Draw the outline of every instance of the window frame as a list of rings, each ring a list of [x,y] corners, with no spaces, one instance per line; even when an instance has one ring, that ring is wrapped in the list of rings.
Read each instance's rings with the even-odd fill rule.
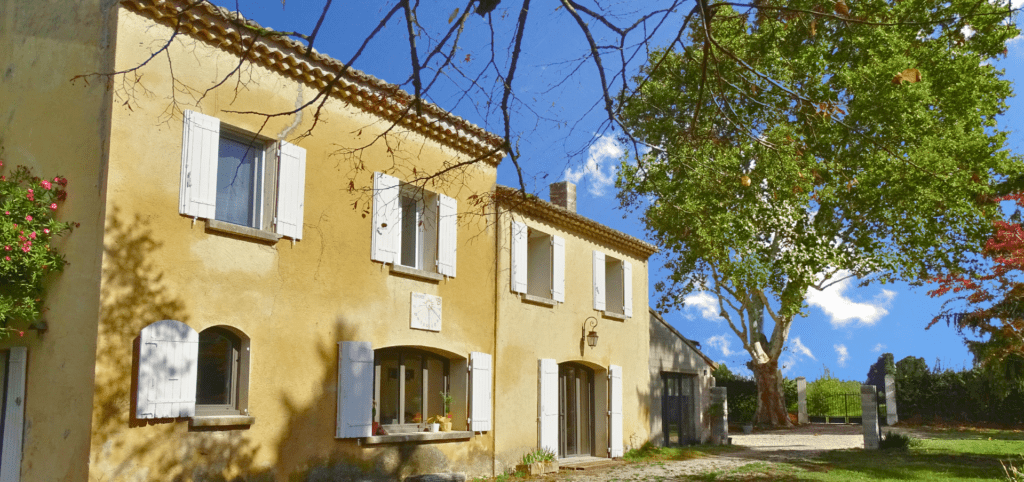
[[[230,371],[231,386],[228,395],[230,401],[226,404],[205,404],[200,402],[202,377],[202,351],[200,347],[197,355],[195,417],[228,416],[248,415],[247,403],[248,399],[249,355],[249,342],[248,337],[236,330],[226,326],[210,326],[199,333],[199,345],[202,345],[204,334],[216,334],[230,341],[232,345],[232,355]]]
[[[526,294],[546,299],[553,300],[554,296],[554,236],[529,226],[527,233],[527,263],[526,270],[527,285]],[[542,279],[545,284],[541,287]]]
[[[604,253],[605,270],[604,274],[605,280],[605,312],[616,315],[625,316],[625,291],[624,260]]]
[[[436,193],[401,182],[398,198],[399,206],[398,211],[399,221],[398,228],[400,232],[397,238],[399,244],[394,264],[408,268],[434,273],[438,271],[439,220],[438,197]],[[414,233],[410,237],[414,244],[411,255],[415,258],[412,265],[406,263],[404,259],[406,254],[406,229],[413,229]],[[407,224],[407,215],[411,212],[415,219],[412,225]],[[407,204],[415,203],[414,207],[407,209]]]
[[[258,182],[253,182],[253,213],[250,220],[250,224],[239,224],[217,218],[216,208],[212,220],[232,225],[264,231],[268,231],[274,223],[276,216],[276,200],[278,188],[278,159],[277,152],[280,148],[279,142],[272,139],[250,133],[222,122],[218,142],[218,174],[220,170],[220,151],[221,143],[225,140],[245,145],[253,150],[257,159],[257,165],[254,169],[254,177],[258,177]]]
[[[374,350],[373,389],[373,405],[375,409],[371,420],[383,427],[391,434],[414,432],[422,430],[426,424],[425,420],[431,416],[429,399],[429,395],[423,391],[429,383],[428,359],[434,359],[442,362],[442,382],[445,394],[451,395],[451,360],[444,356],[425,350],[408,347],[390,347]],[[397,409],[398,423],[385,424],[381,423],[381,381],[383,374],[382,361],[387,357],[396,356],[398,361],[398,369]],[[421,396],[421,405],[416,411],[422,415],[419,422],[405,421],[406,378],[403,374],[408,370],[405,364],[406,356],[420,356]]]

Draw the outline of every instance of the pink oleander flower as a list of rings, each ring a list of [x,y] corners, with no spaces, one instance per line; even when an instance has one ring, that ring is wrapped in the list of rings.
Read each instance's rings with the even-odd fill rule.
[[[43,234],[49,234],[50,232],[50,230],[48,228],[44,228],[43,232],[45,233]]]
[[[27,190],[29,194],[35,193],[34,192],[34,190],[30,188]]]
[[[29,234],[29,238],[33,239],[33,240],[37,238],[37,236],[35,232],[33,232]]]
[[[40,183],[42,187],[43,187],[48,190],[51,189],[51,185],[52,186],[50,182],[46,180],[42,180]]]
[[[21,248],[23,252],[27,253],[30,251],[31,247],[31,245],[26,245]]]
[[[5,246],[4,247],[4,248],[6,251],[10,251],[11,250],[11,246],[7,245]]]
[[[11,261],[11,260],[10,256],[5,256],[5,261]]]
[[[30,215],[28,215],[25,217],[26,221],[30,221],[29,222],[33,220],[32,216]]]
[[[55,203],[51,203],[50,208],[52,210],[56,210],[57,208],[57,204]]]

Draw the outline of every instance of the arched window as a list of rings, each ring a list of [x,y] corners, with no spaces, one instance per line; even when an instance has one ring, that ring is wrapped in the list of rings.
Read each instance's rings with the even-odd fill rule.
[[[196,415],[232,415],[247,414],[246,405],[248,362],[248,341],[232,331],[221,327],[211,327],[199,333],[198,360],[196,390]]]
[[[416,431],[431,416],[445,414],[444,398],[449,392],[449,360],[434,353],[410,348],[386,348],[375,351],[375,380],[374,389],[375,411],[374,421],[387,428],[389,433],[399,433],[403,431]]]

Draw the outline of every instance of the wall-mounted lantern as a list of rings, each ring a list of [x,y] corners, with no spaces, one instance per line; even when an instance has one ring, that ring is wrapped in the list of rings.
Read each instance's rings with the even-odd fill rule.
[[[592,316],[587,318],[584,322],[583,327],[584,336],[586,340],[588,346],[592,348],[596,347],[599,336],[595,330],[599,320]],[[590,321],[590,332],[587,331],[587,325]]]

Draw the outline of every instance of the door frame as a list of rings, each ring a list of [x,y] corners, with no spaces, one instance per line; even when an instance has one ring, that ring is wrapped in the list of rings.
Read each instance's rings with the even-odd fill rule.
[[[558,363],[559,370],[558,375],[558,431],[559,437],[558,458],[564,458],[594,456],[596,443],[595,437],[596,433],[596,396],[595,370],[580,363],[572,362]],[[589,446],[581,450],[580,438],[579,416],[575,417],[574,428],[576,451],[571,454],[567,453],[568,442],[567,437],[568,433],[567,426],[568,421],[566,417],[566,389],[567,369],[586,376],[575,375],[571,376],[574,381],[584,379],[589,388],[586,403],[589,407],[589,422],[584,429],[588,432]],[[579,392],[574,390],[574,401],[579,405]]]

